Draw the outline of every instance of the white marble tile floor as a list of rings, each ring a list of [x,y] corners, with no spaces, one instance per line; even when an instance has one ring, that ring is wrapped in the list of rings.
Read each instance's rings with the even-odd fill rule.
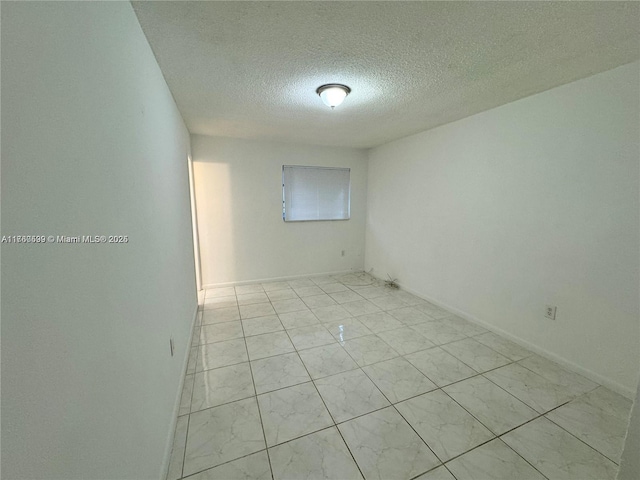
[[[470,480],[615,479],[631,401],[504,338],[407,292],[391,289],[366,274],[301,278],[290,281],[208,289],[203,294],[189,357],[167,480],[299,479]]]

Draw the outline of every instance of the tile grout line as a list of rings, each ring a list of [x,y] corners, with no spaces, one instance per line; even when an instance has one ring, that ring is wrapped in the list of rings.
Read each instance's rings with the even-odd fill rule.
[[[482,343],[483,342],[477,342],[493,351],[499,355],[511,361],[503,365],[485,371],[479,372],[474,368],[456,356],[452,353],[444,349],[441,349],[450,355],[451,355],[459,361],[473,370],[477,372],[477,374],[460,380],[452,383],[424,393],[402,400],[403,401],[407,401],[411,399],[437,390],[441,390],[445,394],[452,400],[462,408],[477,421],[487,429],[494,437],[491,439],[478,445],[471,449],[447,460],[441,464],[444,465],[449,462],[459,457],[476,449],[489,442],[494,440],[499,439],[511,450],[524,460],[528,464],[546,478],[546,476],[541,472],[533,465],[521,455],[502,440],[501,436],[506,434],[531,422],[531,421],[539,419],[540,417],[544,417],[548,420],[557,425],[556,423],[546,417],[546,415],[552,411],[562,407],[573,401],[588,392],[583,393],[557,406],[550,410],[543,413],[540,413],[535,409],[522,400],[517,397],[500,386],[491,381],[490,379],[484,376],[484,374],[510,365],[517,364],[537,375],[544,379],[544,380],[549,381],[548,379],[528,368],[524,365],[520,365],[519,361],[530,357],[531,355],[527,357],[522,358],[518,360],[514,360],[501,353],[497,351],[491,347]],[[468,380],[468,379],[478,377],[476,376],[481,376],[503,390],[508,394],[525,405],[530,408],[535,412],[539,414],[535,417],[524,423],[516,426],[509,430],[498,435],[494,432],[486,425],[479,419],[458,402],[445,391],[444,390],[445,387]],[[568,433],[589,447],[618,466],[617,462],[615,462],[601,452],[596,449],[582,440],[572,433],[558,425],[561,429]],[[469,335],[459,332],[464,335],[465,335],[466,339],[456,340],[449,342],[443,344],[435,345],[435,347],[439,347],[460,341],[468,339],[474,339],[475,336],[481,335],[488,332],[485,332],[474,335]],[[434,383],[428,376],[421,372],[427,378]],[[439,320],[446,320],[447,316],[442,319],[436,319]],[[551,383],[555,383],[562,386],[562,385],[555,382],[551,380]],[[424,350],[420,350],[417,352],[429,350],[430,348]],[[395,317],[394,318],[402,323],[403,322]],[[594,391],[596,387],[588,391]],[[407,420],[402,418],[411,426]],[[396,404],[392,403],[392,406],[396,406]],[[395,410],[402,416],[398,410]],[[405,354],[400,357],[404,358]],[[417,431],[415,432],[420,436]],[[386,310],[385,313],[389,313]],[[426,323],[425,321],[420,323]],[[416,351],[411,353],[417,353]],[[413,364],[409,360],[409,363]],[[382,363],[381,361],[376,363]]]
[[[184,477],[184,470],[186,459],[187,444],[191,418],[191,408],[193,400],[193,395],[195,388],[195,377],[197,366],[197,361],[200,354],[200,350],[199,345],[196,351],[196,357],[195,361],[193,377],[192,382],[191,393],[189,401],[188,415],[187,422],[187,427],[185,435],[185,442],[183,456],[182,466],[180,474],[180,478]],[[200,333],[200,329],[198,329],[198,333]],[[195,332],[192,333],[195,335]],[[185,379],[186,381],[186,374]],[[206,296],[206,290],[205,293]]]
[[[447,463],[465,454],[470,452],[476,448],[478,448],[483,445],[489,442],[494,440],[499,439],[506,444],[502,439],[503,436],[523,426],[544,416],[548,420],[561,429],[587,446],[594,451],[598,453],[616,465],[618,464],[598,450],[585,442],[569,431],[563,428],[562,426],[558,425],[554,422],[546,417],[546,415],[568,404],[592,391],[601,386],[602,385],[596,384],[596,387],[589,390],[581,393],[577,395],[572,395],[572,398],[566,402],[562,403],[562,404],[557,406],[550,410],[540,413],[533,409],[538,415],[528,421],[516,426],[509,430],[504,432],[500,435],[496,435],[491,429],[487,428],[494,436],[494,438],[482,443],[471,449],[457,456],[450,459],[446,462],[442,462],[442,465],[446,467],[446,463]],[[520,358],[517,360],[513,360],[512,358],[508,357],[493,349],[492,347],[481,342],[479,343],[500,355],[504,356],[510,360],[512,360],[508,363],[489,370],[478,372],[474,375],[446,385],[441,386],[437,386],[437,388],[428,392],[404,399],[401,401],[406,401],[412,398],[429,393],[436,390],[443,390],[444,393],[474,418],[484,426],[487,427],[485,425],[463,406],[460,404],[452,397],[446,392],[442,389],[448,386],[479,376],[483,376],[483,378],[487,380],[505,392],[512,397],[521,402],[525,405],[531,408],[527,403],[521,400],[510,392],[505,389],[488,378],[483,375],[495,370],[511,365],[515,364],[519,364],[520,361],[529,357]],[[293,343],[290,336],[287,328],[283,326],[285,329],[284,331],[292,344],[298,358],[301,362],[305,368],[310,379],[316,389],[316,391],[322,400],[326,409],[326,404],[323,398],[320,394],[316,384],[315,385],[315,381],[321,378],[325,378],[328,376],[321,377],[317,379],[313,379],[310,375],[306,366],[300,357],[299,350]],[[347,351],[339,340],[335,338],[321,320],[319,325],[322,325],[326,331],[328,331],[336,341],[335,343],[337,343],[346,351],[349,357],[353,359],[353,356]],[[524,365],[520,365],[523,367],[542,378],[546,381],[549,381],[558,385],[565,386],[557,383],[555,381],[551,381],[547,379],[547,378],[528,368]],[[530,465],[537,471],[539,471],[525,459],[519,453],[514,450],[507,444],[508,448],[513,451],[521,458]],[[483,333],[473,335],[463,334],[465,337],[463,340],[487,333],[488,332],[481,332]],[[356,361],[357,368],[346,371],[353,371],[358,369],[363,371],[367,377],[371,380],[369,376],[364,372],[363,367],[359,366]],[[455,359],[468,366],[465,362],[455,356],[446,350],[442,349],[450,355],[454,356]],[[336,423],[330,411],[329,414],[335,424],[330,427],[325,428],[330,428],[334,426],[337,427],[340,423]],[[275,314],[279,319],[279,315],[273,306],[271,299],[268,300],[274,310]],[[304,311],[310,310],[310,307],[305,303],[303,298],[298,296],[298,299],[302,301],[308,307]],[[369,412],[362,415],[352,418],[341,423],[355,419],[373,412]],[[444,344],[434,345],[436,347],[440,347],[449,343],[453,343],[460,340],[455,340],[452,342],[448,342]],[[381,392],[384,397],[389,401],[390,405],[395,407],[395,404],[390,401],[385,394]],[[248,351],[248,349],[246,342],[246,336],[244,336],[244,325],[242,325],[243,331],[243,337],[245,340],[245,347]],[[320,347],[325,345],[317,345],[319,346],[309,347],[300,350],[308,350],[314,348]],[[405,355],[399,355],[399,357],[393,357],[396,358],[402,358],[406,361],[408,361]],[[412,327],[412,325],[403,324],[403,326],[396,328]],[[358,336],[348,340],[353,340],[357,338],[361,338],[365,336],[370,336],[368,335]],[[280,445],[292,441],[296,439],[292,439],[285,442],[283,442],[274,446]],[[374,364],[385,362],[391,359],[383,360],[370,365],[376,365]],[[430,380],[428,376],[418,369],[417,369],[420,373]],[[419,350],[418,352],[428,350],[435,347],[429,347],[429,348],[423,350]],[[284,354],[280,354],[267,357],[263,358],[270,358]],[[347,447],[352,456],[355,462],[355,459],[347,444]],[[383,310],[379,313],[387,313],[388,315],[388,310]],[[382,332],[373,332],[372,330],[372,335],[376,335]],[[349,319],[356,319],[359,317],[350,316]],[[295,438],[301,438],[305,436],[311,434],[306,434]],[[338,427],[338,430],[344,442],[344,439]],[[288,387],[282,387],[282,388],[274,390],[273,391],[279,390],[285,388],[290,388]],[[250,363],[250,369],[251,367],[251,359],[247,362]],[[198,348],[197,354],[199,355],[200,349]],[[377,389],[379,390],[375,382],[373,382]],[[239,310],[239,304],[235,307]],[[395,351],[392,346],[389,345],[390,348]],[[410,361],[409,363],[415,368],[416,368]],[[398,410],[396,407],[396,411],[402,416]],[[255,381],[253,381],[254,387],[255,392]],[[201,326],[204,326],[205,324],[201,322]],[[333,341],[332,343],[326,345],[334,345]],[[475,369],[469,366],[472,370],[476,371]],[[341,284],[350,289],[347,285]],[[270,333],[275,333],[280,331],[274,332],[267,332]],[[417,435],[422,439],[418,433],[416,432]],[[203,314],[202,312],[203,318],[204,321],[204,311]],[[438,320],[443,320],[447,318],[442,319],[435,319]],[[381,409],[373,410],[375,411],[382,410]],[[267,452],[270,447],[269,447],[266,448]],[[312,314],[317,317],[311,310]],[[218,323],[226,323],[224,322],[215,322]],[[266,444],[266,436],[265,438],[265,446]],[[344,305],[342,304],[338,304],[339,306]],[[360,468],[357,463],[356,461],[356,465]],[[342,283],[337,281],[336,281],[336,283]],[[296,293],[294,289],[294,294],[295,292],[297,296],[297,291]],[[364,300],[370,300],[365,298],[364,298]],[[253,379],[253,372],[252,374],[252,381]],[[256,392],[256,399],[257,397],[257,390]],[[382,408],[389,408],[386,406]],[[258,317],[251,317],[254,318],[260,318]],[[404,308],[403,306],[398,308]],[[242,318],[238,319],[242,321]],[[401,320],[400,323],[404,323]],[[198,345],[199,348],[202,345]],[[292,351],[287,353],[293,353]],[[217,368],[223,368],[222,366]],[[194,373],[200,373],[199,371]],[[306,381],[301,383],[307,383]],[[264,428],[263,430],[263,436],[264,434]],[[416,352],[410,352],[413,353],[418,353]],[[341,373],[346,373],[344,372],[338,372]],[[266,393],[271,393],[269,392],[263,392]],[[223,306],[219,308],[224,308]],[[358,316],[363,316],[362,314]],[[424,321],[420,323],[425,323]],[[400,403],[399,401],[395,403]],[[437,466],[433,468],[438,468]],[[405,421],[404,417],[402,417]],[[436,458],[438,458],[437,456],[436,454]],[[315,284],[318,286],[320,285]],[[356,293],[358,292],[353,291]],[[394,318],[396,317],[391,316]],[[192,395],[193,397],[193,390]],[[237,300],[237,294],[236,297]],[[290,312],[293,313],[295,312]],[[390,330],[385,330],[388,331]],[[261,335],[263,334],[258,334]],[[327,410],[328,412],[328,407]],[[325,429],[320,429],[323,430]],[[314,433],[316,432],[311,432]],[[346,446],[346,441],[345,444]],[[186,451],[186,446],[185,449]]]
[[[376,387],[381,394],[386,398],[390,405],[383,408],[393,407],[394,409],[400,416],[404,421],[414,432],[418,437],[427,447],[435,457],[440,463],[431,469],[420,473],[413,478],[420,476],[439,467],[444,465],[444,462],[440,458],[427,443],[418,433],[408,421],[402,415],[397,408],[396,404],[402,402],[396,402],[395,404],[378,388],[373,379],[368,375],[366,371],[364,371],[364,367],[360,367],[363,372]],[[427,393],[431,393],[432,391],[436,391],[437,389],[414,396],[414,398],[418,396],[423,395]],[[404,402],[409,399],[405,399]],[[427,378],[426,375],[422,374]],[[405,358],[401,356],[400,358]],[[393,360],[392,358],[388,360]],[[382,363],[381,361],[377,363]],[[373,413],[372,411],[368,413]],[[397,358],[399,357],[394,357]]]
[[[385,409],[391,406],[395,408],[394,404],[391,402],[389,400],[384,394],[384,393],[380,391],[376,384],[370,378],[363,369],[363,368],[356,360],[350,352],[338,341],[337,343],[340,345],[347,354],[354,362],[357,366],[357,368],[355,369],[348,370],[345,372],[340,372],[334,375],[338,375],[347,372],[359,370],[371,381],[374,386],[374,387],[389,403],[389,405],[385,405],[385,406],[380,408],[363,414],[346,420],[344,422],[340,422],[340,424],[348,422],[360,417]],[[335,419],[327,407],[324,399],[320,393],[317,386],[315,382],[318,379],[313,379],[308,371],[306,366],[303,361],[302,363],[306,370],[307,369],[307,373],[308,373],[312,383],[313,383],[319,396],[323,402],[327,411],[331,417],[337,430],[353,459],[363,478],[365,478],[360,466],[354,456],[339,428],[338,427],[339,424],[336,422]],[[418,437],[427,447],[431,452],[435,454],[422,438],[418,435]],[[391,350],[400,356],[396,350],[391,346],[387,344],[384,340],[380,339],[381,340],[391,348]],[[295,345],[294,344],[294,349],[296,349],[296,353],[297,353],[299,357],[299,353]],[[386,359],[388,360],[382,360],[381,362],[377,362],[375,363],[380,363],[384,361],[390,360],[392,359]],[[320,377],[323,378],[327,378],[330,376],[334,376],[330,375],[325,377]],[[433,467],[436,468],[440,465]],[[440,459],[436,455],[436,458]],[[423,472],[420,474],[422,474],[427,472]],[[361,337],[356,337],[359,338],[363,338]],[[289,335],[287,331],[287,335]],[[393,358],[397,358],[399,357],[395,357]],[[443,465],[442,461],[441,465]],[[300,360],[302,361],[301,357]]]
[[[192,473],[187,476],[181,478],[180,480],[184,480],[192,478],[196,475],[207,471],[212,470],[218,467],[229,464],[237,460],[243,459],[255,454],[263,452],[267,452],[266,447],[257,451],[247,454],[241,456],[221,463],[211,467],[208,467],[202,470]]]
[[[247,363],[248,361],[255,397],[255,404],[259,414],[260,424],[263,435],[266,453],[272,479],[274,478],[273,469],[271,462],[270,456],[268,453],[268,446],[266,436],[266,434],[259,403],[258,400],[257,390],[255,384],[255,380],[253,374],[253,370],[250,359],[249,355],[249,351],[245,335],[244,334],[244,326],[241,318],[240,323],[242,329],[245,348],[247,355]],[[237,292],[234,286],[234,292],[236,292],[236,302],[237,300]],[[239,305],[238,308],[239,311]]]
[[[455,457],[450,458],[447,462],[454,460],[494,440],[500,440],[511,450],[544,477],[548,478],[525,458],[516,451],[509,445],[501,439],[501,436],[506,434],[540,417],[537,416],[500,434],[495,433],[492,429],[478,418],[474,414],[461,404],[453,397],[443,390],[442,390],[444,394],[448,396],[448,397],[462,408],[472,417],[487,429],[494,437],[488,441],[475,446],[475,447]],[[507,392],[505,392],[520,401],[521,400]],[[530,407],[534,412],[539,413],[534,409]]]
[[[546,416],[548,414],[567,405],[583,395],[587,395],[585,393],[563,404],[558,406],[551,410],[540,415],[555,425],[562,430],[575,438],[605,458],[610,461],[619,469],[619,463],[610,458],[610,457],[597,449],[573,433],[551,419]]]
[[[285,332],[294,348],[295,352],[308,375],[315,389],[317,394],[323,403],[323,404],[333,423],[334,424],[330,427],[334,427],[340,436],[350,455],[355,464],[363,479],[365,478],[360,466],[344,438],[341,431],[338,427],[334,417],[328,408],[324,399],[320,393],[317,386],[306,365],[300,356],[299,352],[286,329],[285,328]],[[311,313],[315,316],[315,314]],[[325,326],[325,330],[327,330]]]
[[[337,431],[341,438],[349,453],[360,473],[363,479],[365,478],[360,466],[356,460],[352,452],[344,438],[333,415],[328,408],[324,399],[320,393],[314,379],[310,374],[306,365],[300,356],[298,350],[295,350],[295,352],[308,375],[313,385],[327,412],[332,420],[333,424],[332,426],[326,428],[333,428]]]
[[[318,395],[322,401],[334,424],[333,426],[338,433],[358,470],[360,474],[364,480],[365,476],[351,449],[345,439],[342,433],[338,427],[338,424],[335,419],[333,415],[328,408],[325,401],[320,392],[315,382],[315,379],[310,374],[306,365],[300,356],[299,352],[296,348],[296,353],[301,362],[310,378]],[[328,330],[325,326],[325,330],[329,331]],[[328,333],[333,336],[331,332]]]
[[[494,438],[489,441],[500,439],[506,446],[545,478],[548,478],[525,458],[522,455],[501,439],[502,436],[515,430],[545,415],[545,413],[540,414],[537,410],[499,385],[484,376],[484,374],[519,362],[513,359],[510,363],[479,373],[470,377],[465,378],[442,387],[440,387],[440,390],[455,402],[489,431],[494,435]],[[499,435],[494,432],[478,418],[444,390],[445,387],[466,381],[468,379],[477,377],[480,376],[499,388],[512,397],[521,402],[537,414],[535,417],[506,431]],[[444,463],[447,463],[480,447],[489,442],[484,442],[461,454],[448,460]],[[551,411],[562,406],[569,402],[566,402],[549,411]],[[469,364],[468,367],[473,369]],[[461,359],[457,359],[463,363]]]

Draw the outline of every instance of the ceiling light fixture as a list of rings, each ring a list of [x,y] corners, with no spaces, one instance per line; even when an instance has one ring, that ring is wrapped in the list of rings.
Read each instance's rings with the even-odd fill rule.
[[[317,88],[316,92],[320,97],[325,105],[329,106],[333,109],[342,103],[351,90],[348,86],[340,84],[326,84]]]

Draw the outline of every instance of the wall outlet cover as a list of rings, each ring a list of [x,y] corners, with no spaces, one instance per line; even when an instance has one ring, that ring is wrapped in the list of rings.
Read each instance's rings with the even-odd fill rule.
[[[556,316],[556,306],[546,305],[545,307],[545,311],[544,315],[545,317],[550,319],[555,320]]]

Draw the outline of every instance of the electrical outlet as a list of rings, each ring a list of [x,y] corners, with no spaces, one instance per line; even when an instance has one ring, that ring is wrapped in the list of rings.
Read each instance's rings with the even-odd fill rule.
[[[556,316],[556,308],[558,307],[554,306],[546,305],[545,307],[545,311],[544,316],[552,320],[555,320]]]
[[[174,341],[172,337],[170,339],[170,353],[173,358],[174,355]]]

